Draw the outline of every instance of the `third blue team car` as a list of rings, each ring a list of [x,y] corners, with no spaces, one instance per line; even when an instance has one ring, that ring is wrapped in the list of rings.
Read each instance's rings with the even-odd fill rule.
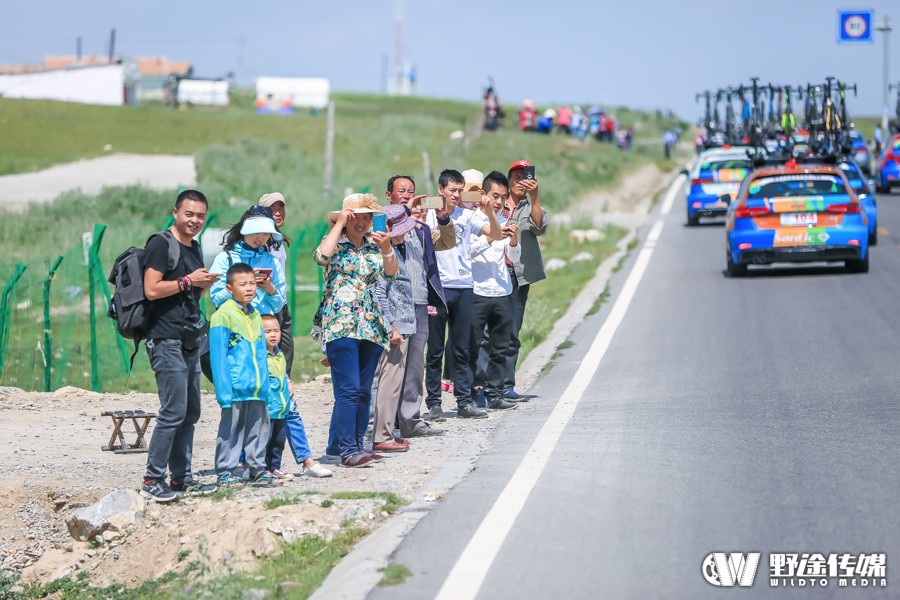
[[[732,277],[747,274],[748,265],[765,265],[780,262],[844,261],[847,270],[853,272],[869,272],[868,222],[861,203],[843,173],[837,166],[820,164],[804,165],[792,161],[782,166],[762,168],[751,173],[742,184],[737,198],[729,208],[726,220],[726,273]]]

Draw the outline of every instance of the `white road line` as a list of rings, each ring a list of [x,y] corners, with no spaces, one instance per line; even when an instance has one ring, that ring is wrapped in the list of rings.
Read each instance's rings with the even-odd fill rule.
[[[679,175],[675,180],[668,190],[661,207],[660,212],[662,216],[668,215],[672,208],[674,200],[677,195],[680,188],[683,175]]]
[[[647,267],[665,223],[660,219],[653,225],[630,273],[609,315],[597,334],[575,375],[509,481],[465,548],[436,596],[437,600],[466,600],[475,598],[498,552],[539,478],[565,427],[569,421],[595,373],[628,309]],[[679,177],[672,185],[672,190],[677,190],[681,181]]]

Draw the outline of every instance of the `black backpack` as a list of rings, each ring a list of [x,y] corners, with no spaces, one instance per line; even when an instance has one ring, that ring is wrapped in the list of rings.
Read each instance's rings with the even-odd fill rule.
[[[143,282],[145,248],[130,247],[116,258],[108,279],[115,287],[109,306],[107,315],[115,321],[118,333],[124,338],[134,340],[135,351],[131,358],[131,367],[140,343],[145,337],[151,310],[151,302],[145,297]],[[168,255],[167,270],[171,271],[175,268],[180,258],[180,245],[171,232],[167,230],[149,237],[147,243],[156,235],[162,235],[168,242]]]

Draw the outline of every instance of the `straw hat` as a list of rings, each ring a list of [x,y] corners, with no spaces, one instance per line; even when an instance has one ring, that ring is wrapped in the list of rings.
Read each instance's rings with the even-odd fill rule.
[[[326,219],[331,226],[334,226],[341,211],[350,208],[354,214],[360,214],[383,213],[381,206],[377,204],[377,200],[374,195],[366,193],[355,193],[349,195],[344,198],[341,210],[335,211],[331,211],[326,214]]]

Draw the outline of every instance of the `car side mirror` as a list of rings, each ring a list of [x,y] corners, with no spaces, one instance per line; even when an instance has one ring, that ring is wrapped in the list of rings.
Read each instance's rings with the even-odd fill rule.
[[[718,200],[725,203],[726,205],[730,205],[731,203],[731,196],[728,194],[723,194],[718,197]]]
[[[684,175],[685,177],[689,177],[690,175],[689,171],[685,168],[684,168],[679,171],[680,176],[681,175]]]

